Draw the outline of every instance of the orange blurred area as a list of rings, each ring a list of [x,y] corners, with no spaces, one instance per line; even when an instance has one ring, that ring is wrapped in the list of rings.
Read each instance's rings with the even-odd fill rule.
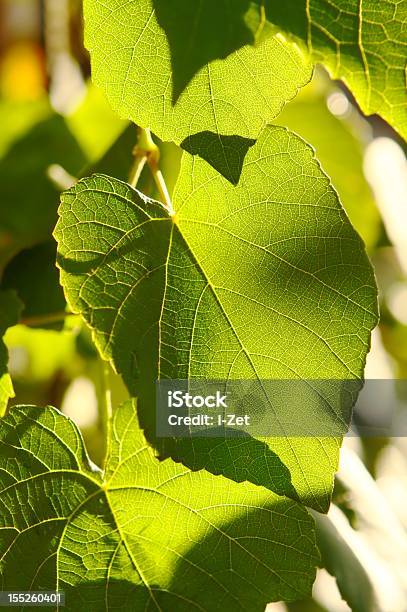
[[[41,48],[38,44],[31,42],[18,42],[11,45],[4,53],[0,65],[0,96],[5,99],[18,102],[25,101],[33,101],[37,100],[43,96],[46,88],[46,81],[45,60],[43,52]]]

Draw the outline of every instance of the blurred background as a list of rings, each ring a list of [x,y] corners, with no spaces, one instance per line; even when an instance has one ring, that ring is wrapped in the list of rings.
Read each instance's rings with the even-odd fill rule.
[[[89,333],[76,316],[68,315],[55,264],[55,244],[52,237],[58,203],[58,193],[95,168],[126,180],[130,168],[136,136],[135,128],[120,120],[110,109],[101,92],[90,83],[90,62],[84,45],[81,0],[0,0],[0,256],[1,290],[14,289],[23,303],[20,324],[9,328],[4,339],[9,351],[9,366],[16,396],[10,403],[52,404],[74,419],[82,431],[93,461],[100,464],[104,453],[104,425],[99,416],[98,404],[106,388],[106,367],[98,358]],[[407,398],[402,395],[398,381],[407,379],[407,167],[405,145],[386,123],[376,116],[364,118],[344,84],[334,82],[318,67],[312,81],[283,111],[275,122],[297,132],[317,150],[317,156],[333,183],[352,222],[364,240],[375,270],[380,292],[381,321],[374,333],[365,378],[392,380],[391,397],[382,400],[397,403],[393,437],[359,439],[355,437],[346,439],[332,507],[327,517],[316,517],[325,567],[335,574],[354,610],[407,611],[407,439],[399,434],[407,432]],[[324,569],[319,570],[312,600],[289,605],[281,603],[269,605],[269,612],[291,610],[340,612],[350,609],[339,594],[336,580]],[[162,170],[171,191],[175,182],[181,154],[177,146],[161,142]],[[107,372],[115,404],[127,395],[119,378],[111,371]],[[141,179],[141,190],[154,197],[154,185],[146,169]],[[371,599],[362,593],[361,585],[372,590]]]

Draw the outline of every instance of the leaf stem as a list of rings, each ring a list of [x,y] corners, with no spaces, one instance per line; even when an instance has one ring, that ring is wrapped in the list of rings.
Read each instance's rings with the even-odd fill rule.
[[[159,168],[160,150],[156,143],[153,141],[150,129],[138,127],[138,140],[136,145],[133,150],[134,162],[129,174],[129,183],[132,187],[136,187],[145,163],[147,163],[154,179],[164,207],[170,215],[174,215],[174,211],[169,193],[163,175]]]
[[[104,379],[105,383],[104,387],[105,405],[105,410],[108,422],[112,417],[112,397],[111,390],[109,382],[109,368],[108,364],[104,361]]]
[[[137,127],[137,143],[133,149],[133,153],[134,161],[129,174],[128,182],[132,187],[136,187],[145,164],[151,155],[159,156],[159,149],[152,139],[150,130],[145,128]]]
[[[158,160],[148,158],[148,164],[154,179],[161,198],[162,202],[168,213],[172,216],[175,214],[172,204],[170,196],[164,178],[160,169],[158,165]]]
[[[106,461],[111,433],[111,426],[113,414],[112,405],[112,397],[109,379],[110,379],[109,367],[108,363],[100,359],[101,373],[101,385],[99,399],[99,408],[100,422],[103,435],[104,447],[104,461]]]
[[[34,327],[55,323],[59,322],[64,321],[66,317],[73,315],[73,313],[66,311],[63,311],[50,314],[21,318],[18,324]]]
[[[146,154],[139,151],[137,146],[133,149],[134,161],[131,168],[129,173],[128,182],[132,187],[136,187],[140,177],[143,169],[147,160]]]

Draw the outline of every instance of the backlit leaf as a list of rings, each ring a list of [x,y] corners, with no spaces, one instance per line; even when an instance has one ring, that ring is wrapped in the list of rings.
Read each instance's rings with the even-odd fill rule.
[[[15,407],[8,417],[0,422],[0,587],[4,590],[63,590],[66,597],[66,609],[93,612],[104,610],[175,610],[185,612],[195,609],[209,612],[221,609],[226,611],[247,610],[263,612],[268,601],[298,599],[308,594],[315,576],[315,566],[318,561],[313,521],[307,511],[296,503],[249,484],[240,485],[204,472],[193,472],[169,460],[159,463],[139,431],[134,406],[129,402],[115,412],[106,469],[103,475],[90,466],[80,434],[72,422],[53,408]]]
[[[372,326],[376,323],[376,290],[373,274],[362,242],[350,224],[331,185],[303,140],[281,128],[267,128],[245,156],[238,186],[234,186],[200,158],[184,153],[174,199],[175,216],[168,215],[163,207],[122,182],[99,174],[84,180],[63,195],[56,235],[59,245],[60,276],[72,311],[81,313],[94,331],[95,340],[103,356],[122,374],[131,393],[140,398],[140,418],[148,436],[161,450],[197,470],[202,467],[238,480],[249,480],[304,502],[318,509],[327,509],[338,456],[339,440],[318,437],[221,440],[179,440],[167,446],[155,439],[155,379],[358,379],[362,374]]]
[[[282,3],[271,0],[249,0],[192,2],[188,0],[132,0],[128,2],[85,0],[86,42],[91,54],[94,81],[104,89],[113,107],[123,116],[151,129],[162,138],[180,142],[189,136],[204,131],[255,138],[263,126],[276,116],[282,107],[310,77],[310,62],[322,63],[334,78],[342,79],[354,94],[365,114],[378,113],[406,138],[407,131],[406,77],[407,1],[347,0],[288,0]]]
[[[207,0],[199,3],[183,0],[131,0],[125,3],[118,3],[114,0],[84,0],[86,44],[91,54],[93,79],[105,92],[112,106],[122,117],[131,119],[139,125],[149,127],[163,140],[172,140],[179,144],[190,135],[206,131],[227,135],[237,134],[250,138],[256,137],[265,124],[276,116],[285,102],[294,97],[298,88],[308,82],[311,76],[311,67],[297,47],[271,32],[269,24],[263,22],[259,3],[246,0]]]
[[[327,106],[326,97],[329,91],[323,80],[317,80],[305,88],[290,104],[288,104],[276,120],[277,125],[284,126],[298,134],[316,149],[316,155],[324,171],[328,174],[353,225],[364,241],[369,251],[375,245],[380,235],[381,227],[380,215],[375,203],[372,192],[363,172],[363,146],[352,120],[356,111],[351,112],[353,116],[348,119],[336,117],[331,113]],[[339,95],[333,90],[333,95]]]
[[[403,137],[407,139],[407,104],[406,87],[407,43],[407,0],[400,0],[288,0],[281,2],[265,0],[267,19],[279,29],[291,35],[309,52],[315,62],[323,63],[333,78],[342,79],[354,94],[364,114],[378,113],[392,125]]]

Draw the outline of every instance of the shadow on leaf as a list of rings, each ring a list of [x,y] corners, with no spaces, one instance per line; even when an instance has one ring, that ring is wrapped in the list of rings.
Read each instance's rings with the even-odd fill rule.
[[[276,31],[282,31],[295,36],[298,42],[306,46],[308,35],[307,0],[286,0],[283,2],[276,2],[272,0],[265,0],[265,10],[267,20],[276,27]]]
[[[228,0],[207,0],[203,2],[191,2],[191,0],[152,0],[158,23],[163,29],[166,35],[170,49],[171,56],[173,87],[173,103],[175,104],[182,93],[197,72],[207,64],[218,59],[223,59],[245,45],[254,44],[256,33],[261,24],[261,14],[259,0],[255,2],[248,0],[236,0],[232,3]]]
[[[155,434],[155,413],[144,411],[138,411],[140,424],[143,429],[147,438],[157,450],[161,459],[169,457],[178,462],[182,463],[194,471],[204,469],[215,475],[222,475],[236,482],[248,481],[256,485],[266,487],[275,493],[296,500],[300,500],[292,482],[291,475],[289,470],[276,453],[271,450],[264,442],[242,432],[236,438],[236,430],[223,428],[224,437],[158,438]],[[265,473],[269,476],[266,484]]]
[[[209,131],[204,131],[188,137],[181,143],[181,147],[186,151],[192,155],[198,155],[206,161],[231,183],[236,186],[239,181],[245,157],[250,147],[254,145],[256,141],[235,135],[230,136],[217,134]]]
[[[289,499],[276,500],[275,506],[248,507],[242,512],[237,503],[237,516],[234,520],[224,521],[208,528],[203,536],[196,541],[191,541],[188,549],[178,549],[159,540],[149,540],[148,557],[163,560],[164,566],[145,565],[142,578],[138,573],[138,568],[131,563],[124,546],[110,568],[110,577],[88,582],[81,576],[77,585],[64,585],[67,610],[85,609],[90,612],[97,612],[107,609],[118,609],[130,612],[156,607],[164,611],[188,612],[196,608],[212,611],[219,610],[219,601],[223,601],[223,609],[262,612],[269,601],[281,599],[289,601],[307,596],[310,592],[318,559],[318,554],[314,540],[312,522],[305,509],[294,505]],[[137,549],[137,533],[132,540],[128,536],[126,548],[141,553],[144,533],[140,533],[141,548]],[[164,569],[162,584],[151,581]],[[165,574],[165,564],[173,567],[170,579]],[[292,553],[287,553],[287,547],[294,539],[296,544],[290,545]],[[179,530],[184,533],[185,527],[179,524]],[[152,523],[158,519],[151,516]]]

